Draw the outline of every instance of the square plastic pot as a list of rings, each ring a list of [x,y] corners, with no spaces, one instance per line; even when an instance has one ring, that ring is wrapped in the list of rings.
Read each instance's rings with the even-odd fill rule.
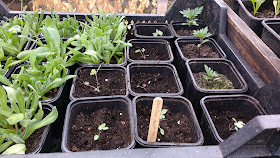
[[[134,31],[134,35],[136,38],[147,39],[165,39],[171,42],[171,39],[174,38],[174,34],[170,27],[170,25],[165,23],[135,23],[133,27]],[[163,32],[163,36],[153,36],[153,33],[156,32],[156,28],[157,29]]]
[[[260,38],[262,33],[263,27],[261,23],[261,21],[271,19],[275,19],[280,20],[280,18],[259,18],[255,17],[251,14],[249,10],[253,10],[252,7],[252,2],[250,1],[238,0],[239,6],[239,13],[238,13],[240,17]],[[258,11],[262,10],[262,9],[267,7],[273,10],[274,10],[274,8],[272,2],[273,1],[265,1],[260,7]]]
[[[219,133],[220,131],[224,129],[217,127],[217,122],[214,122],[209,114],[213,111],[217,111],[215,112],[222,113],[227,111],[231,111],[231,112],[235,111],[239,113],[235,116],[223,116],[226,117],[231,117],[237,119],[237,117],[241,117],[241,114],[245,116],[252,115],[252,119],[256,116],[265,114],[265,112],[258,101],[254,98],[250,96],[246,95],[218,95],[216,96],[207,96],[201,99],[200,103],[202,108],[203,112],[202,118],[200,124],[204,134],[205,144],[208,145],[216,145],[221,143],[227,138],[222,138],[222,137]],[[234,121],[232,121],[232,124],[234,128]],[[242,137],[246,138],[246,134]],[[241,120],[236,120],[239,121],[243,121]],[[248,122],[244,122],[245,124]]]
[[[135,134],[136,140],[139,144],[145,147],[165,147],[186,146],[199,146],[203,144],[203,135],[199,125],[195,114],[191,104],[190,101],[183,97],[179,96],[166,96],[162,97],[163,101],[163,104],[168,107],[168,109],[172,111],[174,113],[180,113],[186,116],[190,122],[190,126],[192,127],[191,136],[194,140],[194,141],[190,143],[168,142],[156,142],[152,143],[142,139],[139,135],[138,132],[138,127],[141,126],[137,121],[139,118],[137,114],[137,107],[142,106],[150,108],[152,108],[153,99],[157,96],[138,96],[133,99],[132,108],[133,106],[134,120]],[[174,136],[175,138],[177,134],[179,135],[177,131],[176,134],[174,132]],[[141,105],[137,104],[140,102],[144,103]],[[144,119],[149,119],[147,118],[141,118]]]
[[[263,32],[261,38],[267,45],[269,47],[270,47],[273,52],[280,58],[280,20],[266,20],[262,21],[262,23],[263,27],[264,25]]]
[[[145,95],[153,95],[168,96],[172,96],[181,95],[183,92],[183,88],[177,72],[175,66],[174,66],[170,64],[142,64],[132,63],[130,64],[129,64],[127,69],[128,73],[128,89],[130,93],[132,96]],[[158,73],[162,75],[167,76],[175,82],[176,83],[172,83],[176,86],[176,92],[171,93],[165,92],[161,92],[143,93],[133,90],[132,86],[132,82],[136,82],[138,81],[133,81],[131,77],[133,73],[134,74],[143,74],[141,73],[152,74],[158,74]],[[160,88],[162,87],[157,87]]]
[[[126,149],[130,149],[134,147],[135,146],[133,121],[132,118],[131,102],[128,98],[124,97],[113,97],[111,98],[101,98],[97,99],[87,98],[80,98],[72,101],[68,104],[65,117],[63,131],[62,143],[61,148],[63,152],[72,152],[70,148],[70,133],[71,125],[73,122],[75,117],[82,112],[85,114],[89,114],[93,112],[106,107],[110,110],[117,109],[121,110],[126,113],[127,113],[130,121],[130,134],[131,140],[130,145],[126,146],[128,147],[117,149],[119,150]]]
[[[101,73],[105,71],[108,72],[118,72],[120,74],[124,74],[124,76],[123,80],[124,80],[126,85],[125,86],[125,94],[123,95],[117,95],[111,94],[106,96],[102,96],[90,97],[83,96],[83,98],[101,98],[99,97],[106,98],[112,98],[112,96],[117,97],[128,97],[128,86],[127,75],[126,68],[121,66],[110,66],[102,65],[97,73],[97,76]],[[98,69],[97,65],[96,67],[86,68],[88,67],[81,67],[77,69],[76,68],[75,75],[78,75],[73,80],[69,97],[71,101],[72,100],[77,99],[77,98],[73,96],[75,92],[76,83],[78,76],[79,78],[78,73],[79,71],[85,69],[93,69],[97,70]],[[91,76],[94,77],[96,76]]]
[[[198,117],[200,117],[201,113],[201,109],[199,105],[199,102],[202,97],[209,95],[220,95],[244,93],[246,92],[248,88],[247,84],[233,63],[228,60],[224,59],[191,59],[186,62],[187,72],[187,77],[185,83],[186,81],[184,88],[185,91],[184,96],[188,98],[192,103],[195,111]],[[196,82],[194,78],[193,73],[205,72],[204,66],[205,64],[218,73],[221,74],[225,75],[233,84],[235,88],[236,89],[204,89],[199,87]]]
[[[128,41],[128,42],[132,44],[132,47],[127,47],[127,57],[129,62],[146,63],[150,63],[154,64],[159,63],[171,63],[174,59],[170,44],[169,43],[168,41],[159,39],[135,39]],[[148,55],[151,56],[155,55],[155,59],[156,57],[158,58],[154,60],[150,59],[144,60],[142,57],[142,60],[138,60],[134,58],[136,57],[132,57],[132,54],[135,53],[136,50],[141,50],[143,47],[145,50],[144,55]],[[154,49],[158,49],[158,52],[156,53],[163,53],[161,54],[155,54]],[[162,57],[166,57],[166,59],[162,59],[164,58]],[[138,54],[141,55],[140,51]]]
[[[171,28],[176,38],[192,39],[199,39],[198,37],[193,35],[191,36],[182,36],[177,34],[177,31],[180,30],[188,30],[189,28],[189,26],[188,25],[184,25],[182,24],[187,22],[172,22],[171,25],[172,27]],[[193,25],[191,26],[191,30],[197,30],[207,27],[206,23],[202,21],[199,21],[198,19],[197,24],[199,24],[199,26],[195,26]],[[214,35],[213,31],[208,27],[209,32],[213,35],[211,37],[215,36]]]

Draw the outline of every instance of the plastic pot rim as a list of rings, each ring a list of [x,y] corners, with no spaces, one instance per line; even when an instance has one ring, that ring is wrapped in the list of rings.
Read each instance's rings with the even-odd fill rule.
[[[154,97],[160,97],[157,95],[141,95],[134,97],[134,99],[132,101],[132,108],[134,117],[133,118],[134,123],[136,126],[134,127],[135,137],[137,142],[143,146],[148,147],[173,147],[192,146],[199,146],[203,144],[204,140],[203,134],[197,119],[195,112],[191,103],[187,98],[180,96],[159,96],[163,98],[177,99],[181,99],[184,100],[187,104],[184,105],[188,107],[190,111],[188,111],[192,114],[192,118],[194,122],[194,124],[196,128],[197,134],[199,138],[197,142],[193,143],[182,143],[164,142],[157,142],[151,143],[144,140],[140,138],[139,134],[138,136],[137,120],[137,116],[136,103],[137,99],[141,98]]]
[[[234,95],[217,95],[207,96],[203,97],[200,101],[200,105],[202,108],[202,110],[205,115],[207,121],[211,130],[212,131],[215,138],[219,143],[221,143],[225,140],[221,138],[216,128],[214,123],[211,118],[209,113],[205,104],[205,101],[208,99],[223,99],[227,100],[231,98],[237,98],[235,99],[246,100],[241,98],[247,98],[254,101],[251,103],[254,104],[256,107],[257,105],[257,110],[262,114],[260,115],[265,115],[266,113],[265,111],[260,104],[258,100],[251,96],[244,94],[236,94]]]
[[[264,27],[265,28],[273,35],[280,41],[280,35],[276,33],[274,29],[273,29],[267,24],[275,24],[275,23],[279,25],[280,27],[280,17],[279,20],[269,20],[267,19],[262,21],[262,24]]]
[[[187,61],[186,60],[186,64],[187,70],[189,74],[193,85],[196,90],[203,93],[213,93],[215,94],[220,93],[225,94],[225,93],[229,94],[238,93],[243,93],[247,91],[248,90],[248,86],[246,82],[243,78],[239,71],[238,70],[232,62],[226,59],[191,59]],[[197,85],[193,76],[192,71],[189,65],[190,61],[191,63],[193,61],[206,62],[214,62],[218,61],[222,62],[226,64],[230,67],[232,71],[239,80],[239,81],[243,88],[235,89],[207,89],[201,88]]]
[[[138,22],[133,25],[134,35],[135,37],[143,39],[170,39],[174,38],[174,34],[169,24],[165,23],[144,23]],[[170,32],[170,36],[157,36],[155,37],[151,35],[152,36],[140,35],[138,34],[137,31],[136,27],[138,26],[165,26],[168,30]]]
[[[67,105],[64,122],[62,135],[61,146],[62,152],[74,152],[70,150],[69,150],[67,146],[67,142],[68,138],[67,139],[68,131],[68,124],[70,120],[70,115],[73,108],[76,104],[87,102],[107,102],[108,100],[111,101],[118,101],[123,100],[127,101],[128,105],[127,105],[129,116],[128,114],[130,121],[131,141],[129,146],[123,148],[117,149],[109,149],[112,150],[125,150],[134,148],[135,144],[135,138],[133,124],[134,126],[133,118],[132,114],[131,101],[129,98],[125,97],[115,97],[107,98],[102,97],[98,98],[80,98],[70,101],[71,102]],[[91,151],[105,151],[103,150],[88,150]],[[108,151],[110,150],[105,150]]]
[[[116,68],[120,70],[124,71],[125,75],[126,91],[125,95],[116,95],[104,96],[88,97],[80,97],[83,98],[105,98],[122,97],[128,97],[129,93],[128,90],[128,86],[127,71],[125,67],[117,65],[114,66],[110,65],[101,65],[100,70],[107,70],[112,71],[114,70],[110,68]],[[71,100],[79,99],[73,96],[73,94],[75,91],[75,83],[78,77],[78,71],[82,69],[98,68],[98,66],[94,66],[90,67],[80,67],[76,69],[74,75],[77,75],[75,76],[77,77],[73,78],[71,87],[69,97],[70,101]]]
[[[144,43],[147,43],[148,46],[149,43],[147,42],[154,43],[163,44],[165,45],[168,52],[169,58],[168,60],[135,60],[130,58],[129,55],[130,51],[128,51],[132,48],[129,47],[128,46],[126,51],[127,55],[127,59],[130,63],[131,62],[137,63],[135,62],[144,63],[149,63],[153,64],[164,63],[170,63],[174,61],[174,57],[172,52],[170,44],[167,40],[161,39],[132,39],[127,42],[129,43],[135,42],[142,43],[140,42]]]
[[[148,95],[161,96],[173,96],[182,95],[184,91],[183,88],[182,84],[179,78],[179,76],[176,69],[174,65],[170,64],[160,64],[162,63],[157,64],[153,64],[135,63],[130,63],[127,67],[128,85],[128,89],[130,94],[134,96],[138,96],[139,95],[144,96]],[[163,67],[161,66],[169,67],[172,72],[178,88],[178,92],[174,93],[138,93],[133,91],[131,87],[130,69],[130,68],[135,65],[137,66],[152,67]]]

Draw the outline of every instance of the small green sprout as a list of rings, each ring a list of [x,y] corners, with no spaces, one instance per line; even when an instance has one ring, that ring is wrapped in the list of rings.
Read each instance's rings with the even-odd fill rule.
[[[97,70],[93,69],[92,69],[90,73],[91,77],[93,75],[95,75],[97,84],[97,87],[91,86],[89,82],[85,81],[83,84],[90,87],[94,89],[94,91],[100,92],[100,89],[98,88],[100,88],[97,76],[97,74],[101,66],[100,64]]]
[[[143,49],[138,49],[134,52],[136,53],[140,53],[142,58],[145,60],[147,58],[145,57],[150,55],[144,55],[146,54],[144,52],[146,51],[145,48],[141,48]]]
[[[253,15],[255,16],[257,12],[260,7],[266,0],[251,0],[253,7],[254,12]]]
[[[99,132],[98,135],[95,135],[94,138],[95,141],[99,139],[102,129],[104,131],[109,129],[109,127],[106,127],[106,123],[102,123],[98,128]]]
[[[216,71],[213,70],[205,64],[204,67],[207,74],[207,76],[205,75],[203,75],[203,78],[208,82],[206,83],[208,86],[208,83],[211,79],[212,81],[214,77],[215,78],[219,77]]]
[[[200,14],[201,14],[202,10],[203,10],[203,6],[199,7],[193,9],[189,9],[189,8],[186,10],[178,11],[184,16],[182,17],[186,17],[187,19],[187,23],[183,23],[183,25],[188,25],[189,27],[189,32],[190,30],[192,25],[197,26],[198,26],[197,21],[199,19],[195,18]]]
[[[243,121],[238,121],[234,118],[231,119],[234,121],[234,127],[235,125],[234,129],[237,131],[246,125],[244,124],[246,123],[241,122]]]
[[[160,117],[160,119],[165,119],[165,114],[167,113],[168,109],[162,109]],[[161,135],[164,135],[164,131],[159,125],[159,128]]]
[[[208,27],[204,27],[206,28],[203,28],[199,30],[195,30],[193,31],[193,35],[199,37],[200,41],[200,44],[197,45],[198,49],[199,47],[198,53],[199,51],[198,57],[200,57],[200,49],[202,45],[203,44],[209,41],[208,39],[204,39],[209,37],[213,35],[212,34],[208,32]]]
[[[275,11],[274,19],[275,17],[276,19],[279,13],[280,7],[280,0],[273,0],[273,4]]]
[[[154,37],[155,36],[163,36],[163,32],[157,29],[156,28],[156,32],[152,33]]]

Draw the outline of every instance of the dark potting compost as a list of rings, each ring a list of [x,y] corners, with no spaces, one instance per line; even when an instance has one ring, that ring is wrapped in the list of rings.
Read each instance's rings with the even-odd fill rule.
[[[218,74],[219,77],[218,77],[214,79],[208,80],[210,81],[205,80],[203,76],[206,75],[207,77],[207,73],[205,72],[201,72],[197,73],[194,73],[193,76],[195,80],[197,85],[201,88],[208,89],[234,89],[234,85],[233,84],[226,76],[222,74]]]
[[[193,44],[186,44],[181,47],[181,50],[184,56],[189,59],[192,58],[219,58],[219,54],[217,52],[213,51],[212,47],[206,45],[202,45],[200,49],[200,55],[199,52],[199,47],[198,49],[197,45]]]
[[[28,140],[27,138],[25,142],[26,147],[27,151],[26,149],[26,153],[31,153],[37,149],[39,144],[41,140],[41,138],[43,134],[45,127],[41,127],[43,128],[38,129],[33,133],[32,134],[29,138],[28,136]]]

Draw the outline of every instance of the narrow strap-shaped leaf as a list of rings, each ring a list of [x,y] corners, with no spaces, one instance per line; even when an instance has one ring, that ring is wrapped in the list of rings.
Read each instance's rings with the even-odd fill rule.
[[[3,110],[7,110],[7,96],[5,91],[3,87],[1,85],[0,88],[0,100],[1,106]]]
[[[44,111],[43,111],[41,102],[39,102],[39,109],[37,113],[35,114],[34,118],[35,118],[40,121],[43,117],[44,113]]]
[[[44,91],[44,95],[45,94],[50,90],[54,88],[58,87],[68,80],[72,78],[76,77],[76,75],[69,75],[67,76],[63,77],[65,78],[57,78],[47,87],[46,88]]]
[[[14,125],[23,120],[24,118],[24,114],[20,113],[18,114],[14,114],[7,119],[6,119],[10,125]]]
[[[13,59],[13,57],[9,57],[6,62],[5,65],[4,69],[6,70],[10,67],[9,66]]]
[[[31,102],[31,106],[30,109],[32,109],[37,110],[37,109],[39,102],[39,96],[35,89],[30,85],[28,85],[32,90],[33,88],[33,98]]]
[[[7,148],[13,144],[13,141],[10,141],[6,142],[0,145],[0,153],[7,149]],[[2,154],[3,154],[3,153],[2,152]]]
[[[20,109],[21,113],[25,113],[25,105],[24,96],[23,96],[21,88],[17,88],[16,93],[16,97],[18,105]]]
[[[9,136],[11,140],[18,144],[24,144],[25,142],[20,136],[16,134],[10,133]]]
[[[13,114],[12,112],[4,110],[1,108],[0,109],[0,114],[8,118],[9,117]]]
[[[31,92],[28,97],[26,103],[25,107],[27,108],[25,109],[29,109],[29,108],[31,101],[31,100],[33,96],[33,92]]]
[[[0,76],[0,83],[2,83],[8,86],[12,84],[5,76],[1,75]]]

